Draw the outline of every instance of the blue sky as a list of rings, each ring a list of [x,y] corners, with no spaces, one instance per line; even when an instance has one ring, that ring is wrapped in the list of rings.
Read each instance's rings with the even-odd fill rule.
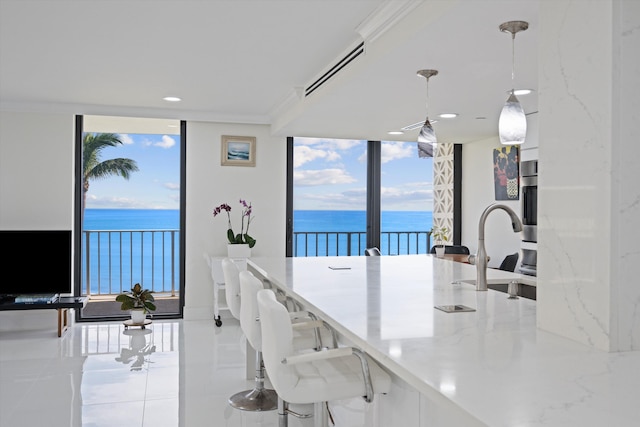
[[[139,168],[128,181],[117,176],[91,181],[86,203],[87,208],[179,209],[179,135],[131,134],[120,134],[124,145],[105,149],[102,153],[101,160],[122,157],[135,160]],[[296,138],[294,154],[294,209],[339,210],[365,210],[366,196],[366,141],[305,138]],[[382,210],[432,211],[433,203],[433,178],[432,159],[419,159],[415,142],[382,142]]]
[[[366,152],[367,142],[359,140],[341,140],[306,138],[295,138],[294,159],[294,209],[347,210],[366,210]],[[431,211],[433,204],[433,176],[432,159],[418,159],[416,142],[382,142],[382,158],[381,201],[383,210]]]
[[[101,154],[101,161],[118,157],[134,159],[137,163],[139,171],[132,174],[129,180],[117,176],[113,176],[100,180],[91,180],[86,202],[86,208],[112,208],[161,209],[179,209],[179,159],[180,151],[178,135],[120,134],[123,145],[106,148]]]

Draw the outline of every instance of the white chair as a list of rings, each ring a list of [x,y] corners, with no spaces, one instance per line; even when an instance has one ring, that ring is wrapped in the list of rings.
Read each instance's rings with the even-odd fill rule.
[[[225,282],[225,293],[229,309],[234,318],[240,320],[242,329],[250,344],[256,351],[256,370],[255,385],[253,389],[239,392],[231,396],[228,401],[231,406],[235,408],[247,411],[267,411],[276,409],[277,405],[277,396],[275,391],[264,387],[264,369],[260,349],[259,337],[256,337],[250,321],[251,304],[242,304],[240,280],[240,271],[236,264],[229,258],[222,259],[222,266]],[[243,322],[243,305],[245,319]],[[257,315],[253,319],[253,324]],[[261,283],[259,283],[261,289]]]
[[[314,404],[314,426],[328,426],[328,417],[325,408],[327,401],[351,398],[361,396],[368,402],[372,402],[374,393],[387,393],[390,388],[391,380],[389,375],[360,350],[350,347],[345,347],[312,352],[295,352],[293,340],[293,327],[290,316],[285,307],[277,301],[275,294],[270,290],[260,290],[257,295],[262,335],[262,349],[265,367],[274,388],[278,394],[279,427],[288,427],[289,404]]]
[[[247,271],[240,271],[239,278],[241,300],[240,309],[240,324],[247,340],[256,353],[255,360],[255,386],[253,390],[241,392],[236,394],[230,398],[230,403],[235,407],[239,409],[255,411],[262,411],[273,410],[277,408],[277,395],[275,391],[264,387],[265,373],[261,350],[262,346],[261,334],[256,296],[258,291],[264,289],[262,282],[251,273]]]
[[[247,340],[256,353],[255,360],[255,366],[256,372],[254,389],[238,393],[230,398],[233,406],[239,409],[256,411],[273,410],[277,408],[277,395],[275,391],[264,387],[265,371],[262,354],[262,335],[257,300],[257,295],[259,291],[264,289],[264,284],[249,271],[239,271],[240,295],[240,323]],[[331,341],[337,347],[337,336],[323,334],[320,328],[325,326],[324,322],[319,321],[303,310],[289,313],[290,317],[294,323],[294,341],[296,349],[309,349],[318,350],[325,347],[323,343]]]

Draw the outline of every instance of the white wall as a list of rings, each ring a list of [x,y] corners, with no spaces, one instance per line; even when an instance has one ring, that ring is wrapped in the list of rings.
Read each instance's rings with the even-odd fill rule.
[[[234,232],[239,232],[241,206],[238,202],[241,198],[253,204],[253,219],[249,234],[258,241],[252,251],[253,256],[285,256],[286,170],[286,139],[269,136],[269,126],[190,122],[187,126],[186,229],[187,250],[186,255],[186,297],[184,319],[213,318],[213,301],[212,280],[203,256],[204,252],[217,256],[226,256],[226,241],[227,219],[226,214],[213,217],[212,210],[223,202],[232,206],[231,216]],[[222,166],[220,144],[222,135],[256,136],[256,167]]]
[[[472,254],[476,252],[479,227],[479,218],[486,207],[494,203],[504,204],[514,210],[522,218],[521,198],[517,201],[496,201],[494,193],[493,162],[492,154],[494,149],[502,147],[497,137],[481,141],[463,144],[462,165],[462,244],[468,246]],[[498,268],[505,256],[519,251],[523,247],[535,249],[537,244],[521,242],[521,233],[514,233],[511,226],[511,222],[506,212],[498,210],[491,213],[487,219],[485,231],[485,247],[490,258],[489,267]],[[520,148],[520,161],[538,159],[538,117],[537,113],[527,115],[527,133],[524,144]],[[518,267],[521,261],[522,253],[520,252]]]
[[[478,244],[479,219],[485,208],[494,203],[506,205],[512,209],[521,217],[520,201],[496,201],[494,191],[493,158],[493,150],[500,147],[500,141],[496,138],[486,140],[463,145],[462,166],[462,244],[468,246],[472,254],[477,252]],[[506,255],[519,251],[521,244],[521,234],[513,232],[510,219],[507,213],[500,209],[491,213],[487,218],[485,230],[485,246],[487,253],[490,257],[489,267],[497,268]]]
[[[74,117],[67,114],[44,114],[0,112],[0,229],[73,229],[74,135]],[[37,329],[44,325],[55,333],[57,326],[57,312],[53,310],[40,310],[33,312],[0,312],[0,331],[14,330]],[[1,280],[28,280],[28,272],[12,272],[12,278],[5,277]],[[34,258],[35,262],[38,256],[46,256],[46,254],[37,254]]]
[[[638,247],[640,224],[640,170],[637,163],[640,154],[638,121],[640,117],[638,103],[640,88],[637,82],[640,71],[638,19],[640,15],[640,2],[604,0],[589,3],[589,8],[569,0],[559,0],[552,3],[541,2],[540,21],[544,26],[539,33],[540,70],[539,75],[540,101],[540,175],[539,180],[538,327],[603,350],[624,351],[640,349],[640,288],[638,284],[637,267],[640,262]]]
[[[31,228],[36,229],[73,229],[74,130],[74,117],[66,114],[35,114],[0,112],[0,228],[9,229]]]

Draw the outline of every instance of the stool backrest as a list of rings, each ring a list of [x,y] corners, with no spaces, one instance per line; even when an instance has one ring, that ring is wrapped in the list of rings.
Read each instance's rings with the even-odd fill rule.
[[[264,365],[270,380],[275,390],[280,394],[292,390],[299,380],[294,368],[280,362],[293,353],[293,333],[290,315],[284,305],[277,301],[275,294],[270,288],[258,291],[257,297],[262,335],[262,350]]]
[[[257,351],[262,351],[262,336],[257,299],[257,293],[264,288],[263,283],[249,271],[241,271],[239,274],[241,300],[240,319],[240,324],[243,331],[251,346]]]
[[[444,245],[445,250],[445,254],[470,254],[470,252],[469,248],[463,245]],[[430,251],[431,254],[436,254],[436,249],[435,251],[436,246],[432,246],[431,250]]]
[[[507,255],[499,267],[500,270],[514,272],[519,258],[519,253],[515,253],[510,255]]]
[[[221,260],[225,284],[225,295],[227,304],[232,316],[238,319],[240,318],[241,300],[239,278],[240,271],[236,264],[229,258],[225,258]]]

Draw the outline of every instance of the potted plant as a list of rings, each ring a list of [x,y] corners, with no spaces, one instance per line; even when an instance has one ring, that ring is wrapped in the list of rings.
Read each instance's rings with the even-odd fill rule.
[[[121,303],[121,310],[129,310],[131,314],[131,319],[134,324],[143,324],[147,313],[151,313],[157,309],[154,303],[154,297],[149,289],[143,289],[139,283],[136,283],[131,289],[131,291],[123,292],[116,297],[116,301]]]
[[[443,257],[445,250],[444,246],[444,242],[448,242],[448,227],[441,227],[433,226],[430,233],[433,238],[437,257]]]
[[[250,249],[254,247],[256,243],[256,240],[248,234],[250,224],[253,220],[252,216],[252,205],[244,200],[240,199],[239,202],[242,206],[241,219],[241,226],[240,233],[236,234],[234,233],[231,221],[230,212],[232,208],[228,204],[224,203],[217,207],[213,211],[213,216],[215,217],[223,211],[226,211],[228,219],[228,227],[226,236],[228,241],[228,256],[231,258],[245,258],[249,257],[251,253]]]

